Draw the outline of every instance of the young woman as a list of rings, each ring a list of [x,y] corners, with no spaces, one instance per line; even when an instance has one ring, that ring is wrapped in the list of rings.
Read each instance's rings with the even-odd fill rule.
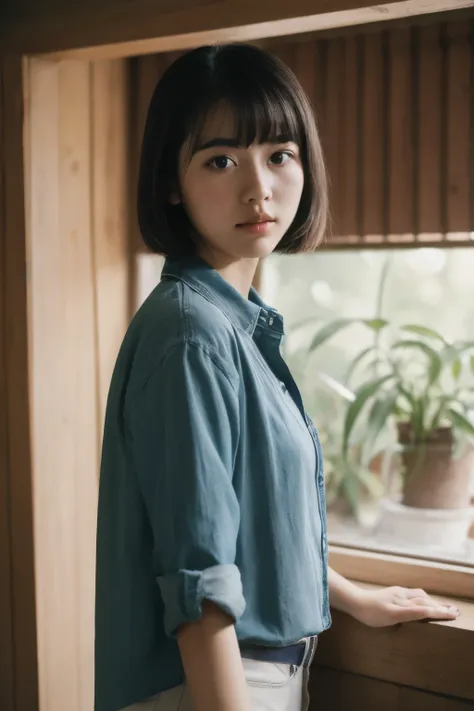
[[[300,393],[280,353],[284,321],[251,287],[258,260],[276,250],[289,254],[313,251],[324,236],[328,207],[325,171],[317,130],[309,102],[294,75],[278,59],[249,45],[198,48],[174,62],[159,82],[150,105],[142,148],[138,192],[138,214],[143,238],[151,251],[167,256],[161,281],[135,316],[122,345],[110,388],[103,444],[98,523],[96,625],[96,711],[139,710],[158,711],[305,711],[308,705],[307,680],[318,636],[331,625],[329,604],[370,625],[383,625],[427,617],[453,619],[458,612],[435,603],[423,591],[392,588],[374,593],[360,589],[328,569],[322,451],[317,433],[304,408]]]

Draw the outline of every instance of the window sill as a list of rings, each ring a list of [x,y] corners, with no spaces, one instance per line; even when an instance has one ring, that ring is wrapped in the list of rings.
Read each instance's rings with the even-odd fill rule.
[[[339,546],[329,545],[329,563],[337,572],[350,579],[364,583],[387,586],[398,585],[415,588],[422,588],[431,593],[463,600],[474,600],[474,567],[464,566],[444,562],[423,560],[415,557],[403,556]]]

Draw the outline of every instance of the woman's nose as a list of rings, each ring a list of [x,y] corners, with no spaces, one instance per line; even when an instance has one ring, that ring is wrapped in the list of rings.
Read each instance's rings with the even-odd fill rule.
[[[272,177],[270,171],[266,171],[265,169],[254,167],[245,177],[245,181],[243,189],[243,201],[256,203],[268,200],[272,197],[272,191],[271,183]]]

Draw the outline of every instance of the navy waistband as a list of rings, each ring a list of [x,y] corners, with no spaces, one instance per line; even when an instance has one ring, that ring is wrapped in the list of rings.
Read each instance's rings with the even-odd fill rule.
[[[273,662],[298,666],[302,665],[307,666],[311,664],[317,644],[318,638],[314,636],[292,645],[280,647],[271,647],[260,645],[256,645],[241,643],[240,646],[241,656],[244,658],[267,662]]]

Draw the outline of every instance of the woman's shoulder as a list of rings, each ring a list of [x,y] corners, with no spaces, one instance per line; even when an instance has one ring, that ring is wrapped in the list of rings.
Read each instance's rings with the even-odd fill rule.
[[[198,347],[209,353],[210,357],[223,361],[230,365],[237,353],[235,328],[227,316],[212,302],[186,284],[176,280],[163,280],[153,291],[138,310],[130,325],[124,344],[125,350],[129,351],[135,370],[143,375],[160,365],[170,354],[177,358],[190,345]]]

